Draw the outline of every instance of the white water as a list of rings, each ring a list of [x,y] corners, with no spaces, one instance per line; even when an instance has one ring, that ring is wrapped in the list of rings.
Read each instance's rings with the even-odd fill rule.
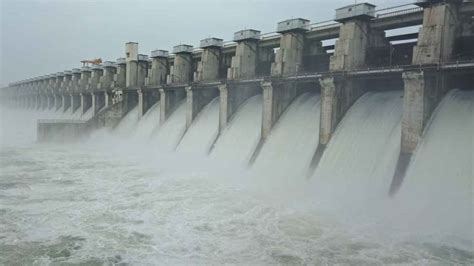
[[[325,195],[336,201],[347,201],[352,205],[356,199],[369,202],[378,199],[386,197],[393,175],[400,149],[402,104],[402,92],[395,91],[393,92],[369,92],[362,96],[350,109],[339,124],[324,153],[313,177],[312,183],[318,195]]]
[[[211,153],[211,158],[215,158],[238,165],[245,165],[250,159],[260,139],[262,116],[262,95],[256,95],[247,100],[237,111],[234,115],[227,128],[223,132],[215,144],[214,148]]]
[[[139,110],[138,105],[137,105],[125,115],[122,119],[114,129],[114,133],[118,136],[125,137],[130,137],[133,133],[136,130],[139,119]]]
[[[178,152],[183,153],[191,154],[197,156],[204,156],[208,154],[212,145],[216,139],[218,133],[219,125],[219,97],[214,99],[206,106],[203,109],[198,115],[193,122],[193,123],[186,133],[179,145],[177,149]]]
[[[318,145],[319,135],[320,105],[320,96],[307,93],[297,98],[288,108],[286,112],[280,117],[279,121],[273,128],[270,136],[263,146],[251,170],[259,177],[268,177],[264,180],[265,184],[271,184],[280,183],[278,186],[285,185],[286,189],[290,186],[305,181],[302,177],[306,175],[309,165]]]
[[[156,130],[158,130],[160,118],[160,104],[158,101],[157,103],[150,107],[150,109],[144,114],[142,118],[139,119],[137,127],[133,134],[134,139],[149,140],[151,137],[152,133]]]
[[[455,90],[450,92],[439,106],[425,132],[423,139],[420,144],[409,168],[403,184],[397,198],[402,206],[411,206],[406,212],[417,213],[417,217],[407,217],[420,230],[430,230],[434,227],[443,232],[474,239],[474,185],[473,155],[474,147],[474,91],[459,91]],[[414,221],[421,218],[425,224]]]
[[[255,97],[241,107],[232,121],[218,149],[227,164],[197,156],[193,158],[167,152],[150,144],[150,140],[144,139],[142,145],[128,146],[130,134],[119,140],[107,139],[113,145],[104,145],[103,140],[91,140],[75,145],[34,144],[35,120],[41,115],[20,111],[1,111],[0,182],[0,264],[39,265],[75,264],[90,265],[110,265],[122,263],[133,265],[194,265],[198,264],[289,265],[370,265],[391,264],[414,265],[469,265],[474,263],[473,238],[464,226],[472,223],[468,207],[473,198],[468,196],[469,179],[455,173],[467,173],[472,165],[472,111],[473,97],[464,93],[443,102],[429,129],[399,194],[395,200],[389,200],[386,194],[378,199],[368,193],[377,192],[379,185],[373,178],[378,171],[367,171],[367,167],[350,167],[347,173],[321,183],[335,193],[333,198],[318,194],[318,183],[303,182],[287,191],[285,182],[262,186],[262,182],[289,170],[278,156],[269,159],[259,158],[250,173],[238,165],[248,159],[259,137],[261,118],[261,97]],[[357,128],[349,121],[357,119],[368,128],[353,131],[363,142],[375,130],[381,134],[389,132],[387,124],[395,124],[395,96],[389,94],[365,96],[350,110],[335,138],[344,140],[345,131]],[[309,121],[312,107],[317,106],[317,98],[313,96],[305,101],[301,98],[290,106],[259,154],[278,154],[280,141],[294,122],[288,119],[302,115]],[[182,104],[170,118],[167,131],[160,129],[153,136],[155,141],[175,140],[184,132],[185,110]],[[304,153],[315,148],[308,129],[314,124],[304,123],[301,134],[298,151]],[[366,179],[374,180],[374,188],[362,193],[357,186],[343,186],[352,176],[372,186]],[[339,207],[337,188],[340,183],[354,203]],[[373,136],[372,151],[391,150],[391,140],[384,148],[379,136]],[[447,175],[458,183],[438,190],[436,181]],[[372,163],[378,160],[338,155],[337,160],[349,159]],[[327,162],[336,174],[346,164]],[[411,184],[416,184],[423,193],[419,202],[417,190],[410,191]],[[301,161],[290,157],[287,165],[295,167]],[[377,97],[386,102],[383,107],[371,102]],[[360,147],[358,155],[370,156],[370,152]],[[437,216],[436,204],[443,208],[443,216]],[[449,141],[454,147],[443,146],[449,136],[454,136]],[[353,149],[340,149],[339,153],[353,153]],[[295,174],[292,179],[305,180],[305,176]],[[359,198],[372,197],[373,201],[353,200]],[[440,149],[449,151],[450,156],[442,153]],[[449,200],[450,204],[441,204],[441,200]],[[423,205],[430,199],[433,205]],[[464,236],[456,234],[464,229]],[[361,102],[370,105],[366,109]],[[457,197],[458,189],[463,196]],[[388,156],[382,153],[381,160]],[[138,124],[146,122],[136,119]],[[239,130],[238,125],[247,126]]]
[[[185,131],[186,123],[186,105],[184,100],[183,102],[179,104],[177,108],[165,122],[157,131],[157,133],[153,135],[152,140],[153,144],[156,145],[156,149],[161,151],[168,152],[174,151]]]

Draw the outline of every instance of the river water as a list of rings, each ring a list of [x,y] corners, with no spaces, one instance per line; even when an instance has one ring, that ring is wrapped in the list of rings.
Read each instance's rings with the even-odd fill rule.
[[[276,161],[275,167],[260,156],[250,169],[241,164],[249,159],[258,132],[246,132],[239,129],[238,124],[252,131],[260,118],[251,114],[261,101],[259,97],[251,98],[237,113],[228,129],[215,144],[209,156],[205,156],[215,135],[215,126],[206,117],[183,136],[183,106],[160,129],[143,123],[157,123],[151,117],[136,121],[133,112],[117,132],[98,131],[85,142],[64,144],[35,144],[35,121],[39,118],[55,118],[56,112],[35,112],[1,109],[0,184],[0,265],[111,265],[204,264],[377,265],[384,264],[425,265],[474,264],[472,194],[472,145],[473,125],[472,121],[474,94],[470,92],[456,92],[450,94],[437,111],[430,128],[436,128],[421,145],[419,157],[446,146],[441,144],[442,134],[456,133],[441,130],[446,123],[465,132],[457,136],[456,149],[451,151],[454,157],[459,149],[466,158],[457,163],[454,171],[446,165],[442,174],[456,179],[449,192],[464,187],[462,197],[451,199],[451,210],[440,212],[432,205],[415,204],[420,189],[410,192],[409,185],[431,184],[420,169],[426,167],[426,160],[417,158],[400,193],[403,197],[391,199],[376,191],[385,181],[376,182],[372,188],[362,192],[359,187],[351,191],[350,177],[361,179],[368,186],[377,175],[384,176],[383,171],[363,165],[358,168],[356,161],[376,165],[378,159],[366,149],[353,143],[346,131],[355,130],[354,120],[361,120],[360,114],[375,109],[366,119],[366,128],[386,135],[374,140],[374,152],[381,155],[381,146],[389,145],[388,153],[380,158],[385,167],[391,167],[393,132],[399,128],[400,110],[400,93],[364,95],[345,119],[335,138],[367,154],[365,159],[349,154],[340,155],[342,147],[337,143],[330,147],[321,162],[328,161],[309,181],[301,168],[306,167],[316,140],[311,132],[318,127],[304,125],[319,119],[314,113],[319,105],[319,95],[307,95],[297,100],[275,128],[268,145],[279,145],[297,123],[291,119],[302,115],[306,119],[296,138],[309,141],[310,145],[300,145],[304,156],[285,156],[278,156],[278,147],[264,147],[260,155]],[[177,152],[170,151],[180,139],[199,139],[199,134],[190,131],[199,129],[213,136],[202,137],[206,144],[192,148],[178,147]],[[342,187],[349,200],[339,201],[340,193],[320,193],[318,180],[324,180],[326,191]],[[332,188],[328,181],[333,157],[349,162],[334,170],[334,182]],[[207,109],[214,119],[218,119],[214,100]],[[425,185],[434,197],[443,198],[438,192]],[[361,127],[353,137],[360,138],[366,134]],[[446,160],[446,156],[431,158],[438,163]],[[449,119],[453,111],[458,115],[455,123]],[[132,130],[141,127],[140,139]],[[424,203],[431,195],[423,191]],[[284,146],[283,151],[299,152]],[[384,106],[376,105],[375,101],[384,101]],[[437,171],[429,170],[429,175],[435,176]],[[161,135],[167,142],[155,139]],[[423,218],[416,215],[423,209]],[[294,165],[294,171],[287,170]]]

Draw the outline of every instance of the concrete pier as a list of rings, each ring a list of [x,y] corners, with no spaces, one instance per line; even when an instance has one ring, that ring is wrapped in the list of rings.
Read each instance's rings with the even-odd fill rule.
[[[81,70],[79,69],[72,69],[72,73],[70,89],[71,92],[78,93],[80,89],[79,88],[79,82],[81,78]]]
[[[81,114],[84,115],[89,109],[92,105],[92,98],[90,94],[88,93],[81,93],[80,96],[80,102]]]
[[[116,68],[116,64],[113,62],[107,61],[102,64],[102,66],[103,72],[101,77],[100,78],[98,86],[99,94],[103,93],[104,108],[109,108],[112,104],[112,86],[114,81],[114,77],[117,71]]]
[[[194,75],[194,81],[198,82],[201,81],[214,81],[219,79],[220,62],[221,53],[221,49],[223,45],[223,40],[218,38],[208,38],[200,41],[200,48],[203,49],[201,55],[201,61],[198,62],[197,66],[197,70]]]
[[[92,69],[89,67],[82,67],[81,69],[81,73],[80,78],[78,82],[78,92],[84,92],[88,90],[89,88],[89,81],[91,77],[92,73]]]
[[[168,74],[168,58],[169,56],[168,51],[162,50],[155,50],[151,52],[151,60],[150,64],[151,68],[148,68],[148,73],[145,79],[145,84],[137,90],[138,96],[139,116],[141,117],[155,104],[159,101],[160,95],[157,86],[166,83],[166,78]]]
[[[116,61],[116,71],[115,71],[113,80],[112,87],[115,90],[120,90],[125,88],[127,83],[126,78],[126,72],[127,66],[126,59],[124,58],[118,58]]]
[[[169,55],[168,51],[164,50],[155,50],[151,52],[151,69],[149,70],[147,86],[158,86],[166,83],[166,79],[169,72],[169,68],[168,61]]]
[[[280,46],[276,53],[275,60],[271,67],[271,76],[285,76],[294,75],[297,73],[302,72],[304,46],[305,40],[304,33],[308,30],[307,25],[309,25],[309,20],[299,18],[282,21],[278,23],[277,32],[281,33]]]
[[[76,112],[81,106],[81,96],[78,94],[71,94],[71,100],[72,108],[73,112]]]
[[[126,75],[125,73],[126,81],[126,88],[133,88],[137,86],[138,82],[138,43],[134,42],[128,42],[125,47],[126,51],[126,58],[125,56],[126,64]]]
[[[234,55],[231,60],[231,66],[227,72],[227,79],[232,80],[236,80],[242,78],[251,78],[256,76],[257,67],[258,63],[258,51],[259,47],[258,43],[260,39],[260,31],[256,30],[248,29],[250,30],[244,30],[234,33],[234,41],[237,42],[236,51]]]
[[[179,83],[186,83],[192,81],[193,72],[192,63],[192,55],[193,47],[190,45],[186,45],[178,45],[173,48],[173,51],[175,55],[173,65],[170,70],[170,74],[167,81],[168,84]]]

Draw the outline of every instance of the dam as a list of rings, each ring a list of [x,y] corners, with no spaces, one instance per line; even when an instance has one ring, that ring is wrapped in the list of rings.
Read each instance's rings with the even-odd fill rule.
[[[89,253],[117,241],[134,251],[134,259],[107,253],[105,263],[127,261],[144,264],[158,260],[174,264],[186,263],[309,264],[416,264],[425,261],[442,264],[473,263],[473,216],[474,54],[474,3],[468,0],[423,1],[380,10],[368,2],[336,8],[333,21],[313,22],[303,18],[293,18],[275,23],[275,33],[266,34],[256,29],[245,29],[235,32],[231,41],[211,37],[200,40],[198,49],[188,44],[177,44],[172,50],[158,49],[142,55],[137,42],[126,42],[123,56],[118,59],[15,82],[0,90],[0,104],[14,120],[5,119],[4,125],[18,123],[33,131],[40,152],[50,146],[59,149],[43,159],[55,166],[51,169],[22,166],[31,171],[38,171],[44,179],[53,171],[61,171],[62,165],[75,175],[73,183],[84,201],[94,198],[101,204],[90,207],[106,216],[105,229],[109,234],[121,234],[119,240],[100,234],[106,241],[96,245],[84,245],[85,240],[68,235],[48,247],[61,259],[65,256],[57,246],[78,246]],[[366,226],[382,235],[389,234],[392,242],[359,239],[348,241],[344,235],[367,230]],[[401,237],[413,233],[436,238],[435,244]],[[78,233],[94,239],[94,230],[78,224]],[[43,188],[47,192],[72,197],[75,192]],[[66,210],[67,214],[84,222],[82,206],[80,211]],[[127,224],[127,232],[115,231],[114,222]],[[330,226],[332,219],[344,224],[342,232]],[[46,210],[52,212],[68,208],[58,203]],[[69,156],[81,162],[73,165],[64,162]],[[123,194],[124,198],[107,205],[117,194]],[[134,206],[147,206],[150,210],[136,211]],[[73,225],[65,225],[63,235],[72,230]],[[329,219],[322,217],[326,212],[337,213]],[[126,208],[124,217],[114,210]],[[57,222],[45,231],[62,226]],[[405,250],[404,245],[410,246],[415,252]],[[317,208],[317,215],[306,210]],[[170,193],[163,187],[177,189]]]

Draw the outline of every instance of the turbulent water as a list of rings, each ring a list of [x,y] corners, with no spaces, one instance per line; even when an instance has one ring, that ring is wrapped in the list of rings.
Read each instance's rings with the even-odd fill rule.
[[[193,122],[193,123],[188,130],[177,148],[178,152],[191,154],[195,155],[199,155],[203,156],[208,154],[213,144],[217,137],[219,125],[219,98],[215,98],[202,110]]]
[[[369,92],[362,96],[352,107],[337,128],[331,141],[327,147],[312,180],[314,186],[319,194],[325,194],[339,201],[347,200],[351,202],[357,199],[368,201],[379,198],[387,194],[387,189],[390,185],[400,150],[402,103],[402,91],[392,92]],[[358,196],[364,194],[364,199]]]
[[[473,106],[474,96],[473,92],[453,91],[442,102],[429,125],[400,192],[395,199],[390,199],[380,191],[388,192],[388,168],[392,168],[399,148],[394,140],[400,138],[401,94],[397,92],[369,93],[360,98],[348,112],[327,149],[314,176],[308,181],[306,171],[318,141],[319,96],[310,94],[300,95],[282,116],[251,168],[245,166],[258,143],[261,123],[261,96],[253,97],[243,104],[233,117],[227,129],[220,135],[209,156],[205,156],[217,133],[218,98],[208,104],[190,129],[185,132],[185,104],[179,106],[164,125],[158,127],[159,105],[154,105],[142,119],[132,109],[116,131],[76,144],[35,144],[36,119],[57,118],[58,112],[36,112],[1,109],[0,182],[0,264],[35,265],[83,265],[228,264],[310,264],[377,265],[381,264],[442,265],[474,264],[472,225]],[[131,139],[143,141],[139,144],[127,145]],[[345,196],[353,200],[341,203],[338,199]],[[203,141],[200,145],[185,147],[194,141]],[[60,114],[61,118],[70,119],[75,115]],[[361,184],[369,187],[361,191]],[[324,189],[335,193],[323,193]]]
[[[278,123],[272,129],[272,133],[262,148],[252,168],[252,170],[258,178],[262,180],[262,185],[275,185],[286,189],[296,183],[298,189],[301,182],[306,182],[306,178],[301,178],[306,175],[312,157],[316,150],[319,138],[320,100],[319,95],[313,95],[306,93],[297,98],[293,103],[280,118]]]
[[[233,164],[246,165],[249,161],[255,149],[259,142],[261,130],[260,129],[262,121],[262,95],[256,95],[247,100],[233,116],[230,124],[223,132],[215,144],[211,154],[211,157],[218,160],[232,162]]]

